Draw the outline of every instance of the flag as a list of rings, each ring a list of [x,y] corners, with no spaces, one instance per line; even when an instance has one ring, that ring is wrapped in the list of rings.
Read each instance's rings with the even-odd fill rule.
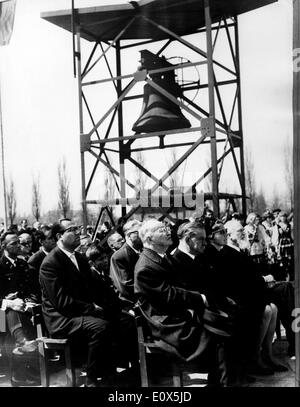
[[[14,22],[16,4],[16,0],[0,0],[0,46],[7,45],[8,45],[12,34]]]

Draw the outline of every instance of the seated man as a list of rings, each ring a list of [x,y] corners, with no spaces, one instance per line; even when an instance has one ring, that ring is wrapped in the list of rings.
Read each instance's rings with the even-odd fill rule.
[[[52,227],[44,226],[42,231],[37,232],[37,236],[40,246],[39,250],[30,257],[27,263],[32,273],[34,281],[38,295],[39,303],[41,300],[41,291],[39,281],[39,270],[43,260],[51,251],[56,245],[56,240],[54,236],[53,237]]]
[[[246,363],[250,363],[250,368],[249,373],[260,374],[272,374],[276,371],[283,371],[288,369],[275,361],[272,354],[272,341],[276,324],[277,312],[277,308],[269,297],[265,281],[259,273],[255,263],[246,255],[240,251],[238,243],[241,239],[241,234],[244,228],[237,223],[231,225],[228,229],[228,241],[226,230],[222,224],[216,223],[213,227],[209,238],[210,244],[207,246],[206,253],[208,257],[208,261],[211,266],[211,271],[214,275],[216,290],[219,295],[229,296],[239,305],[239,317],[237,325],[237,329],[233,341],[231,351],[231,356],[234,362],[241,367],[241,362]],[[264,354],[261,353],[263,348]]]
[[[28,308],[28,305],[32,305],[38,302],[32,275],[26,262],[18,257],[20,247],[18,235],[7,232],[1,237],[2,247],[4,251],[0,261],[0,298],[4,299],[13,300],[18,299],[23,301],[25,305],[23,311]],[[32,324],[30,320],[32,314],[25,312],[17,312],[8,308],[6,316],[8,328],[15,340],[17,346],[13,353],[19,354],[31,352],[36,350],[36,345],[29,342],[35,338],[35,332]]]
[[[136,367],[138,354],[137,353],[137,343],[136,328],[133,314],[129,313],[122,308],[122,302],[114,289],[107,271],[109,268],[109,263],[107,250],[98,246],[97,244],[93,243],[88,249],[86,253],[86,257],[89,263],[92,272],[98,285],[97,289],[101,298],[103,308],[113,316],[114,313],[119,322],[115,325],[116,351],[117,351],[119,360],[130,362],[132,366]],[[122,335],[122,330],[124,331]]]
[[[20,235],[19,233],[20,249],[19,257],[26,261],[29,259],[32,254],[32,236],[28,233],[21,233]]]
[[[35,341],[36,333],[31,320],[31,315],[30,308],[37,303],[37,295],[33,281],[32,275],[26,262],[18,257],[20,247],[18,235],[6,231],[1,238],[3,254],[0,260],[0,297],[2,300],[2,310],[5,310],[7,328],[15,342],[15,347],[12,354],[19,356],[24,356],[24,363],[19,366],[13,366],[12,381],[15,385],[22,384],[28,385],[29,377],[29,373],[25,368],[27,364],[25,357],[33,353],[37,350],[37,345]],[[24,373],[24,368],[27,373]]]
[[[114,287],[112,283],[111,279],[109,275],[109,262],[110,258],[109,254],[108,249],[101,247],[96,243],[92,243],[92,244],[87,250],[85,254],[86,257],[93,272],[101,278],[107,284],[112,288]]]
[[[208,286],[207,280],[209,276],[207,270],[201,262],[199,256],[204,252],[206,245],[206,240],[204,227],[200,223],[194,222],[187,222],[180,225],[177,231],[177,236],[179,243],[172,255],[172,263],[175,268],[174,273],[178,277],[178,282],[188,289],[194,290],[196,289],[200,292],[207,292]]]
[[[142,223],[137,220],[131,220],[126,223],[123,228],[125,239],[125,244],[112,255],[110,263],[110,276],[117,292],[123,304],[123,308],[128,310],[132,308],[135,303],[134,286],[134,268],[140,254],[142,248],[142,244],[138,233]]]
[[[167,350],[171,347],[179,357],[187,362],[203,357],[210,347],[212,340],[212,336],[203,326],[203,317],[206,301],[205,296],[198,291],[184,288],[178,279],[170,261],[166,258],[165,254],[171,242],[170,230],[161,222],[152,219],[145,222],[139,232],[144,248],[142,253],[135,267],[135,291],[139,300],[141,310],[151,329],[152,334],[159,342],[161,347]],[[205,230],[201,229],[194,232],[200,246],[205,245]]]
[[[75,251],[80,243],[80,229],[71,221],[66,221],[62,224],[55,225],[57,241],[57,246],[44,260],[40,269],[40,280],[42,292],[42,308],[46,325],[50,335],[56,338],[69,337],[75,342],[87,345],[88,349],[87,364],[87,386],[95,387],[99,383],[97,379],[101,377],[101,385],[114,376],[115,371],[114,356],[112,350],[112,345],[114,338],[114,326],[119,323],[118,312],[114,307],[107,307],[103,301],[102,292],[99,288],[99,282],[95,280],[88,263],[85,257]]]
[[[108,245],[110,249],[114,252],[120,249],[123,245],[125,241],[125,240],[122,235],[116,232],[114,233],[108,237],[107,242]]]

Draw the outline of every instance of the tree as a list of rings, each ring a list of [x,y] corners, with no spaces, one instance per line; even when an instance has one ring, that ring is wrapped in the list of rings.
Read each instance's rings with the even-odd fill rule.
[[[115,197],[115,193],[116,187],[114,178],[110,170],[106,167],[105,166],[104,181],[104,200],[109,201],[109,200],[113,200]],[[113,207],[109,205],[108,204],[107,209],[113,218]],[[108,220],[111,221],[111,219]]]
[[[263,214],[263,213],[266,209],[267,205],[264,193],[262,188],[261,186],[259,193],[256,194],[254,208],[255,212],[256,212],[259,214]]]
[[[135,169],[135,183],[136,187],[139,191],[144,190],[146,186],[147,178],[146,174],[136,166]],[[141,151],[137,151],[135,158],[135,159],[141,166],[145,167],[145,160],[143,155]]]
[[[291,210],[293,207],[293,153],[292,146],[288,137],[286,137],[283,147],[284,167],[284,176],[286,184],[287,192],[287,205]]]
[[[249,198],[248,203],[248,212],[249,212],[253,211],[255,206],[256,192],[256,185],[253,160],[251,152],[248,150],[246,150],[245,155],[245,174],[246,190],[246,194]]]
[[[32,211],[34,218],[35,216],[36,221],[39,221],[41,214],[41,203],[40,186],[39,177],[35,178],[33,178],[32,189]]]
[[[174,188],[178,186],[180,186],[180,179],[179,168],[176,169],[176,170],[172,172],[169,177],[170,181],[170,188]],[[168,163],[170,169],[177,161],[177,156],[175,148],[171,148],[170,153],[170,157]]]
[[[69,179],[67,174],[66,163],[65,157],[64,156],[61,162],[58,166],[58,177],[59,187],[58,196],[59,200],[58,205],[59,209],[63,216],[64,217],[68,217],[69,214],[71,210],[70,198],[69,193],[69,183],[70,185]]]
[[[14,184],[13,180],[11,178],[10,182],[9,187],[7,191],[7,206],[8,214],[11,226],[14,222],[14,220],[16,216],[16,198]]]
[[[271,205],[273,209],[277,209],[282,207],[282,201],[277,189],[275,185],[273,189],[272,200],[272,205]]]

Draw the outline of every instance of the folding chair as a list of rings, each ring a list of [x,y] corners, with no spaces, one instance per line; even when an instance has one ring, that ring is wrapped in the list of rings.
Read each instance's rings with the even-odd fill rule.
[[[170,345],[170,351],[165,350],[158,346],[154,339],[151,335],[150,330],[143,315],[138,305],[136,305],[134,309],[135,315],[135,319],[138,337],[139,359],[140,365],[141,387],[149,387],[148,359],[151,354],[159,354],[164,356],[167,356],[171,363],[172,374],[173,384],[174,387],[183,387],[182,373],[180,369],[180,360],[174,355],[174,351]]]
[[[51,350],[63,351],[65,359],[65,366],[67,383],[67,387],[76,387],[76,382],[75,369],[72,364],[69,339],[54,339],[49,337],[43,318],[42,309],[40,305],[39,305],[32,308],[32,312],[33,314],[32,319],[33,323],[36,328],[37,332],[37,336],[39,356],[40,369],[41,379],[41,383],[43,387],[49,387],[50,382],[49,359],[48,351]]]

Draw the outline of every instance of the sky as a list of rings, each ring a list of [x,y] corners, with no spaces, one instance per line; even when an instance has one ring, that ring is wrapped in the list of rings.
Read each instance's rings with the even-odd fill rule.
[[[17,4],[14,29],[10,44],[0,48],[0,72],[3,128],[5,149],[5,166],[6,178],[14,180],[17,198],[17,213],[21,216],[31,212],[32,186],[33,177],[39,177],[42,197],[42,212],[55,208],[58,200],[57,167],[63,156],[66,156],[67,168],[70,179],[71,198],[74,209],[79,207],[81,190],[77,80],[73,77],[72,40],[70,33],[40,18],[41,11],[55,10],[69,8],[71,2],[67,0],[18,0]],[[241,82],[244,141],[246,148],[252,153],[258,187],[262,188],[270,196],[276,187],[280,193],[285,191],[283,148],[286,139],[292,144],[292,2],[288,0],[280,0],[273,4],[245,14],[239,17]],[[75,7],[109,4],[119,4],[123,1],[75,0]],[[128,61],[128,72],[132,71],[139,58],[136,54],[136,61]],[[0,195],[0,217],[3,217],[3,201]],[[196,171],[192,164],[190,171]]]

